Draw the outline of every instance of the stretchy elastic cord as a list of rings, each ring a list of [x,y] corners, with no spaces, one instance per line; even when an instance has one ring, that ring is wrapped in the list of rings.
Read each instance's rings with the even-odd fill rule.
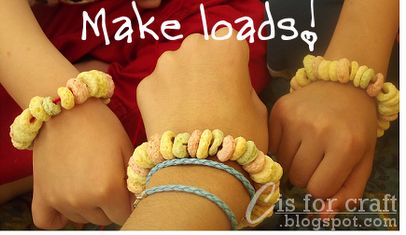
[[[178,185],[160,185],[162,186],[158,186],[147,189],[143,192],[143,197],[145,197],[156,193],[163,192],[169,192],[173,191],[180,192],[184,192],[194,194],[205,198],[213,202],[221,209],[222,209],[228,218],[231,224],[231,228],[236,231],[238,225],[237,220],[234,214],[230,208],[223,201],[213,194],[202,189],[190,186]]]
[[[232,175],[240,181],[244,186],[248,192],[250,196],[252,199],[255,193],[255,189],[254,188],[246,177],[242,174],[233,168],[221,163],[214,161],[202,159],[192,158],[181,158],[183,159],[178,159],[168,160],[160,163],[151,169],[146,178],[146,183],[148,184],[152,175],[156,173],[160,169],[172,166],[181,165],[202,165],[212,167],[221,170],[225,171],[230,174]]]

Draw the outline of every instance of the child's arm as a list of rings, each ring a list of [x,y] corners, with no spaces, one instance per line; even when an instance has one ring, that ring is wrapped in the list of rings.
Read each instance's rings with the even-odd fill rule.
[[[34,223],[41,228],[62,228],[68,219],[81,223],[92,222],[98,224],[106,224],[112,222],[123,223],[130,213],[129,193],[126,189],[124,179],[125,175],[124,168],[132,149],[131,143],[121,124],[115,115],[101,102],[97,100],[90,100],[84,104],[77,106],[73,110],[67,111],[47,122],[44,126],[35,142],[33,154],[33,163],[34,189],[32,209]],[[59,86],[64,86],[68,79],[76,76],[78,72],[75,67],[58,52],[48,40],[42,31],[32,13],[26,0],[0,0],[0,82],[18,103],[22,107],[27,107],[31,98],[35,96],[56,96],[56,91]],[[110,198],[111,193],[116,196]],[[11,141],[6,139],[0,141]]]
[[[142,115],[148,136],[162,133],[167,130],[171,130],[177,133],[184,132],[190,132],[196,129],[221,129],[226,135],[241,136],[254,141],[260,150],[267,152],[268,137],[267,128],[267,111],[265,105],[261,102],[250,84],[248,65],[249,56],[247,43],[235,40],[235,34],[232,39],[224,41],[204,40],[203,35],[192,34],[188,36],[177,51],[164,53],[159,59],[155,71],[141,82],[137,90],[137,99]],[[155,194],[141,201],[126,223],[123,229],[230,229],[230,224],[223,212],[214,204],[206,199],[184,193],[169,192]],[[199,166],[176,166],[161,170],[153,176],[148,188],[154,185],[173,184],[191,185],[205,189],[216,195],[226,202],[236,215],[238,220],[242,218],[245,213],[249,200],[246,190],[232,175],[212,168]],[[224,34],[226,30],[219,30],[217,35]]]
[[[270,116],[270,149],[277,155],[294,185],[307,188],[310,193],[317,197],[326,198],[332,197],[338,199],[334,203],[332,209],[342,209],[346,199],[362,197],[364,189],[371,171],[372,167],[376,139],[377,119],[375,103],[365,92],[352,86],[329,82],[316,82],[298,91],[282,97],[275,105]],[[345,57],[366,65],[378,72],[386,73],[392,48],[398,29],[398,0],[373,0],[369,1],[355,0],[346,0],[344,4],[335,32],[325,55],[325,59],[336,59]]]

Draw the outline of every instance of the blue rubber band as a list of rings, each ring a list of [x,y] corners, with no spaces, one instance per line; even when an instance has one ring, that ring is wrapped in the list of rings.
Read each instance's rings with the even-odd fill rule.
[[[251,200],[253,198],[255,194],[255,190],[248,179],[242,174],[233,168],[226,165],[225,164],[214,161],[204,159],[190,158],[181,158],[183,159],[179,159],[167,160],[158,164],[154,167],[151,169],[146,178],[146,183],[148,184],[152,175],[156,173],[160,169],[172,166],[181,165],[202,165],[212,167],[221,170],[225,171],[230,174],[232,175],[240,181],[244,186],[248,192],[250,196]]]
[[[158,186],[147,189],[143,192],[144,196],[144,197],[150,195],[161,192],[169,192],[173,191],[180,192],[184,192],[194,194],[205,198],[211,201],[216,204],[219,208],[221,208],[228,218],[231,224],[231,228],[236,231],[238,224],[237,219],[232,211],[223,201],[213,194],[202,189],[190,186],[178,185],[160,185],[162,186]]]

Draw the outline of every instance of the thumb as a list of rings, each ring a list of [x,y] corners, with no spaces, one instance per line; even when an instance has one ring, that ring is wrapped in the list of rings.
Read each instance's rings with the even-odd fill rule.
[[[33,197],[32,206],[32,215],[34,224],[39,228],[44,229],[49,229],[53,230],[62,228],[68,223],[68,219],[51,207],[45,204],[43,200],[40,198],[34,193]]]

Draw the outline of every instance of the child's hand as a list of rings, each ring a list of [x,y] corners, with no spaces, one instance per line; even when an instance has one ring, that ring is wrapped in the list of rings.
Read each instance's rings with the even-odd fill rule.
[[[39,228],[56,229],[61,228],[66,224],[67,219],[79,223],[85,223],[90,222],[96,224],[105,225],[114,222],[118,224],[124,223],[131,211],[131,204],[125,182],[125,166],[132,151],[132,144],[116,116],[103,104],[98,100],[93,99],[52,119],[44,126],[35,142],[33,156],[34,165],[33,169],[34,185],[32,212],[34,222]]]
[[[268,140],[267,125],[267,111],[265,106],[259,99],[250,83],[248,67],[249,56],[247,43],[243,41],[237,41],[234,34],[233,39],[224,41],[206,40],[200,34],[192,34],[185,39],[178,51],[166,51],[159,59],[154,72],[140,83],[137,90],[137,99],[142,115],[148,136],[164,132],[169,129],[176,132],[189,131],[196,129],[217,128],[236,137],[241,135],[248,139],[254,140],[259,148],[263,151],[267,151]],[[217,35],[224,35],[225,30],[218,30]]]
[[[270,149],[278,158],[293,185],[305,188],[314,196],[320,198],[337,198],[331,209],[337,210],[344,209],[345,199],[362,197],[364,189],[371,171],[376,140],[377,119],[375,103],[373,99],[367,96],[366,92],[348,85],[343,85],[330,82],[316,82],[281,98],[274,106],[270,118]]]

